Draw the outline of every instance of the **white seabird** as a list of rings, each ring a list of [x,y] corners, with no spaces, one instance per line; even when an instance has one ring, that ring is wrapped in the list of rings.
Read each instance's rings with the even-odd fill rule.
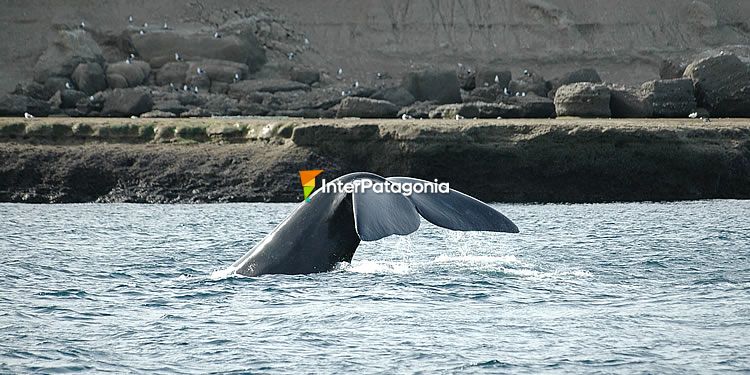
[[[128,16],[128,21],[129,23],[133,23],[133,16],[131,15]]]
[[[523,97],[525,97],[526,96],[526,92],[522,92],[521,95]]]
[[[90,96],[89,97],[89,101],[94,101],[95,99],[96,98],[92,95]]]
[[[234,76],[234,82],[238,82],[240,79],[240,75],[239,73],[235,73]]]
[[[338,77],[339,76],[343,75],[343,69],[341,68],[339,68],[337,72]]]
[[[357,81],[355,81],[353,85],[354,88],[358,88],[359,86],[359,82]]]
[[[180,53],[175,53],[174,56],[175,56],[175,60],[177,61],[181,61],[182,59],[180,55],[178,54]]]
[[[163,27],[164,31],[165,30],[169,29],[167,22],[164,22]]]
[[[139,32],[140,35],[144,35],[145,33],[145,31],[141,29]]]
[[[310,43],[309,39],[305,37],[304,39],[304,43],[305,45],[309,45]]]
[[[126,58],[125,62],[128,64],[131,64],[132,63],[132,59],[133,58],[130,57]]]
[[[198,75],[201,75],[205,74],[205,70],[204,70],[200,67],[199,66],[196,70],[196,71]]]
[[[217,38],[221,38],[221,34],[219,32],[215,32],[214,34],[214,38],[219,39]]]
[[[188,91],[189,88],[187,84],[184,84],[183,87],[183,91]]]
[[[295,55],[295,53],[294,52],[290,52],[287,54],[288,60],[293,60],[293,59]]]
[[[80,26],[80,28],[85,29],[86,26],[84,21],[81,21]]]
[[[34,116],[27,112],[26,113],[25,111],[24,116],[26,119],[30,119],[34,118]]]
[[[147,22],[143,24],[144,29],[145,28],[148,28],[148,23]]]
[[[456,121],[457,120],[465,119],[463,118],[465,117],[458,114],[456,114],[455,117]]]
[[[195,94],[198,94],[199,90],[200,89],[196,86],[194,86],[193,91]]]
[[[403,115],[402,113],[401,119],[404,120],[413,119],[413,117],[405,113]]]
[[[528,70],[526,69],[524,69],[523,72],[524,76],[530,76],[530,74]]]
[[[698,112],[693,112],[688,115],[689,118],[694,119],[698,117]]]
[[[510,96],[510,94],[507,87],[505,87],[504,90],[504,95],[506,96]]]
[[[495,75],[494,80],[495,83],[498,84],[499,84],[500,80],[498,75]]]
[[[69,83],[71,82],[66,82],[65,84],[65,88],[67,89],[71,89],[73,88],[71,84]]]

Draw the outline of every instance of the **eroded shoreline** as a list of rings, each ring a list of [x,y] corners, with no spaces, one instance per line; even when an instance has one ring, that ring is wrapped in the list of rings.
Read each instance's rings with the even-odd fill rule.
[[[487,201],[516,202],[574,202],[649,201],[724,198],[750,199],[750,122],[746,119],[718,119],[709,123],[688,119],[596,119],[430,120],[247,118],[156,119],[64,118],[30,119],[0,118],[0,202],[128,202],[173,203],[250,201],[286,202],[302,200],[297,171],[301,169],[324,169],[327,180],[347,172],[365,170],[384,175],[405,175],[450,182],[451,186]]]

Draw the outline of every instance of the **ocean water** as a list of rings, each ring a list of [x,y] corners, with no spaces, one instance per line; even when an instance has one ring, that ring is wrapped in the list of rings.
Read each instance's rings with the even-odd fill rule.
[[[140,205],[130,204],[0,205],[0,373],[42,373],[89,372],[182,374],[199,373],[686,373],[750,372],[750,201],[701,201],[697,202],[570,205],[494,205],[519,226],[520,234],[450,232],[425,222],[415,234],[361,244],[351,264],[342,264],[334,272],[297,276],[228,277],[220,272],[258,242],[295,207],[288,204]]]

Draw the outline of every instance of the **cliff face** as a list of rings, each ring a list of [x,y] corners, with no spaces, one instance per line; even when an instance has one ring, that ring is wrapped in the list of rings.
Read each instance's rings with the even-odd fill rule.
[[[147,22],[155,26],[166,22],[172,27],[212,30],[217,25],[238,17],[259,16],[274,20],[256,33],[290,38],[289,43],[299,43],[302,35],[311,42],[298,56],[303,63],[333,71],[341,66],[348,74],[359,75],[386,72],[395,77],[414,67],[490,64],[515,70],[526,68],[539,70],[549,78],[580,66],[596,67],[605,80],[624,83],[638,83],[657,77],[661,57],[688,57],[701,50],[727,44],[750,44],[750,2],[718,0],[668,0],[656,2],[648,0],[619,1],[613,0],[490,0],[481,1],[423,0],[302,1],[298,0],[262,1],[246,4],[228,0],[205,2],[125,0],[96,2],[43,0],[31,2],[12,0],[3,3],[0,26],[0,92],[10,91],[18,81],[31,78],[31,69],[51,39],[54,25],[78,25],[83,19],[88,27],[100,33],[118,33],[128,26],[127,17],[132,14],[137,25]],[[266,45],[271,51],[278,46]]]
[[[51,118],[30,120],[0,119],[0,201],[35,202],[165,202],[301,201],[298,170],[323,168],[327,181],[352,171],[370,171],[386,176],[410,176],[450,182],[452,187],[487,201],[524,202],[588,202],[735,198],[750,199],[750,123],[740,120],[716,120],[707,125],[701,120],[678,119],[598,120],[566,119],[544,120],[278,120],[194,119],[186,120],[74,119]]]

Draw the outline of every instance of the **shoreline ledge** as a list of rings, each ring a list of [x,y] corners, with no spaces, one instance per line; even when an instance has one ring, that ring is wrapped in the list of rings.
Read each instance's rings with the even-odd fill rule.
[[[750,199],[750,119],[716,119],[706,124],[698,119],[473,119],[451,120],[244,118],[133,119],[121,118],[51,118],[0,118],[0,202],[57,203],[92,202],[194,203],[209,202],[298,202],[303,197],[297,172],[302,169],[322,169],[327,180],[352,171],[369,171],[387,176],[404,175],[450,183],[452,187],[489,202],[559,202],[578,203],[710,199],[715,198]]]

